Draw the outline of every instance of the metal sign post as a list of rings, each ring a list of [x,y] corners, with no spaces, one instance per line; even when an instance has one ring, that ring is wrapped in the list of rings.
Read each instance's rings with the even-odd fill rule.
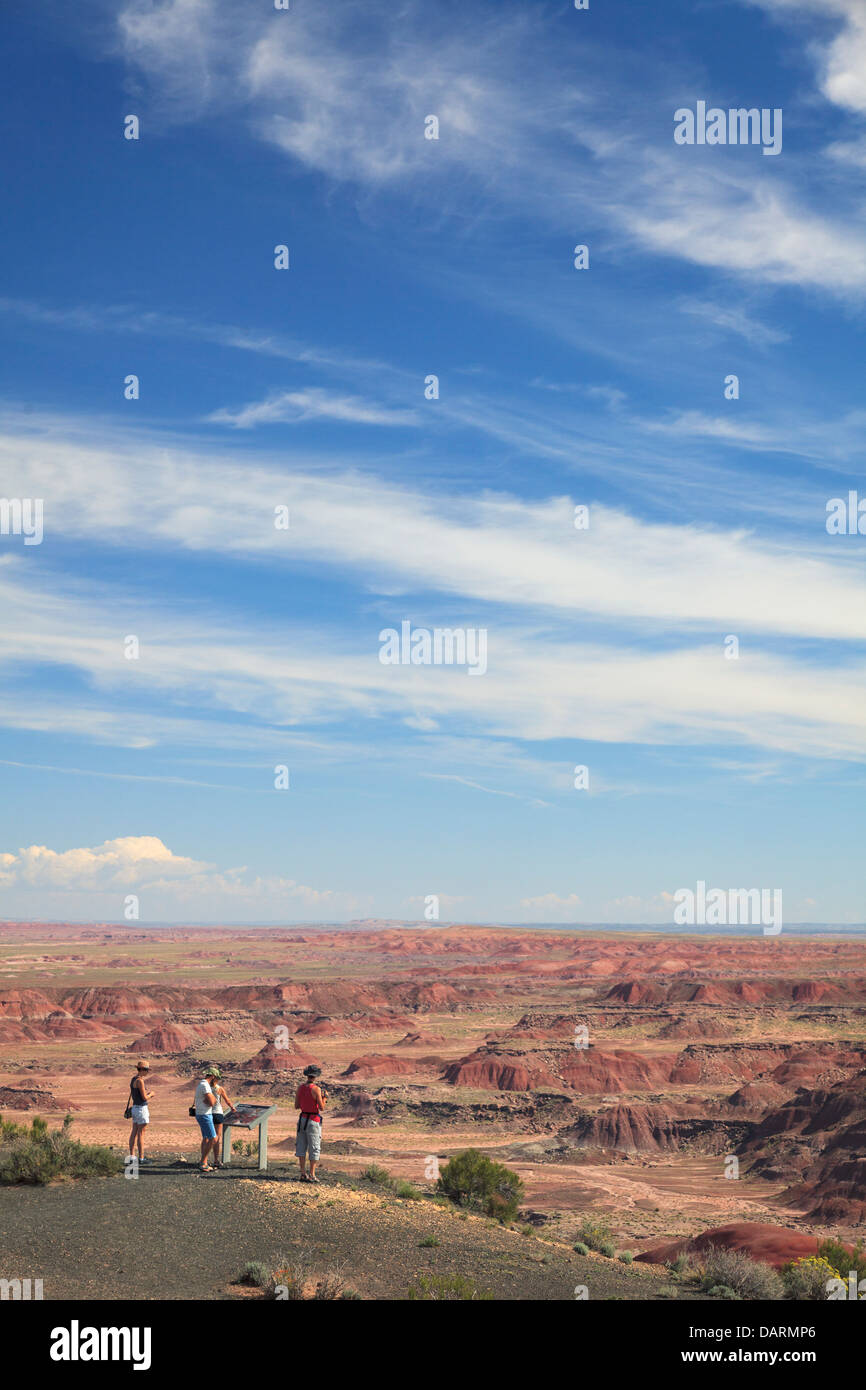
[[[236,1127],[248,1129],[258,1128],[258,1171],[267,1171],[267,1153],[268,1119],[277,1109],[276,1105],[267,1106],[251,1105],[241,1105],[226,1114],[223,1119],[223,1128],[221,1162],[228,1167],[231,1161],[231,1128]]]

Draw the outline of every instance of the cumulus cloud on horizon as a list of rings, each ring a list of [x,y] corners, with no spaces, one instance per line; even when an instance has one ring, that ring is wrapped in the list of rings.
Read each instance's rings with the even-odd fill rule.
[[[302,908],[317,915],[329,909],[334,915],[350,910],[358,901],[350,895],[314,888],[287,878],[253,876],[243,867],[219,870],[213,865],[174,853],[158,836],[121,836],[96,846],[72,848],[58,851],[39,844],[0,853],[0,889],[6,894],[18,891],[25,906],[30,894],[84,895],[102,911],[113,905],[113,918],[122,919],[124,897],[132,892],[141,898],[141,918],[154,921],[172,907],[194,916],[204,916],[223,903],[228,916],[236,909],[273,918],[282,910]]]

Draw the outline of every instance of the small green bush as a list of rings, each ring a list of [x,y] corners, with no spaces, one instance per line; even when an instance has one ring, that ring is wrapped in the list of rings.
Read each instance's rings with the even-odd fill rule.
[[[860,1238],[850,1252],[837,1240],[831,1238],[821,1242],[818,1247],[818,1256],[840,1272],[840,1276],[847,1283],[849,1272],[854,1271],[857,1277],[857,1282],[866,1278],[866,1250]]]
[[[362,1172],[361,1177],[376,1186],[390,1188],[393,1181],[389,1172],[383,1167],[374,1163],[370,1163]]]
[[[72,1116],[66,1114],[61,1129],[50,1129],[41,1117],[34,1117],[30,1125],[0,1119],[0,1185],[43,1185],[58,1177],[84,1178],[118,1174],[124,1169],[121,1157],[107,1146],[83,1144],[71,1137]]]
[[[438,1247],[440,1243],[439,1239],[434,1235],[428,1235],[419,1242],[419,1247],[424,1248],[431,1248]]]
[[[246,1264],[238,1277],[237,1283],[262,1288],[267,1287],[270,1277],[270,1271],[266,1265],[259,1261],[253,1261]]]
[[[477,1150],[469,1149],[453,1156],[441,1171],[436,1188],[457,1204],[477,1208],[486,1215],[501,1222],[512,1221],[516,1215],[523,1192],[523,1185],[518,1175],[503,1165],[495,1162]]]
[[[590,1253],[589,1247],[584,1241],[578,1241],[573,1245],[573,1250],[577,1253],[584,1256]]]
[[[634,1260],[634,1254],[630,1251],[621,1251],[617,1257],[621,1263],[631,1264]]]
[[[578,1239],[591,1250],[602,1253],[606,1253],[603,1248],[612,1244],[612,1234],[608,1223],[601,1219],[584,1219],[577,1233]]]
[[[406,1200],[421,1200],[421,1193],[411,1183],[405,1180],[397,1180],[394,1185],[394,1192],[397,1197]]]

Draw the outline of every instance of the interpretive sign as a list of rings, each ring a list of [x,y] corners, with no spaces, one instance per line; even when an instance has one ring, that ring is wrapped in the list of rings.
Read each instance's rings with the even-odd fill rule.
[[[258,1128],[258,1171],[267,1171],[267,1152],[268,1118],[278,1108],[274,1105],[241,1104],[224,1115],[223,1124],[222,1152],[221,1159],[224,1165],[231,1164],[231,1128],[236,1127],[249,1129]]]

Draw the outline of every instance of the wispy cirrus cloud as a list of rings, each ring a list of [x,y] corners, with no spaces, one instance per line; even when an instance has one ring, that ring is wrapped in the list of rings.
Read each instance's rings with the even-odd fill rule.
[[[263,400],[236,409],[224,408],[211,413],[206,419],[212,423],[227,424],[239,429],[248,429],[262,424],[291,423],[322,419],[357,425],[406,426],[417,423],[417,413],[407,410],[394,410],[371,404],[356,397],[336,394],[320,388],[311,388],[304,390],[275,392]]]
[[[447,22],[432,22],[420,0],[403,10],[415,23],[391,26],[384,12],[351,2],[336,11],[298,10],[288,29],[271,13],[224,9],[203,15],[201,0],[165,0],[158,4],[128,6],[117,16],[117,42],[131,68],[148,82],[153,113],[167,120],[195,120],[215,111],[231,112],[253,138],[277,148],[298,165],[377,195],[397,193],[434,203],[441,216],[465,207],[467,189],[510,214],[527,201],[549,226],[570,227],[576,200],[627,247],[735,274],[758,283],[818,288],[840,298],[866,292],[866,245],[853,188],[831,215],[821,197],[810,200],[800,180],[718,159],[709,167],[661,138],[648,148],[643,117],[648,97],[644,71],[639,122],[625,73],[613,94],[587,61],[578,81],[524,7],[498,7],[495,27],[479,11],[453,8]],[[856,0],[825,0],[825,11],[848,22],[827,53],[824,85],[832,99],[859,111],[863,100],[854,59],[862,37]],[[665,70],[656,80],[656,102],[673,112],[684,75]],[[440,119],[440,140],[424,141],[423,122],[430,112]],[[759,0],[781,12],[795,8],[792,0]]]

